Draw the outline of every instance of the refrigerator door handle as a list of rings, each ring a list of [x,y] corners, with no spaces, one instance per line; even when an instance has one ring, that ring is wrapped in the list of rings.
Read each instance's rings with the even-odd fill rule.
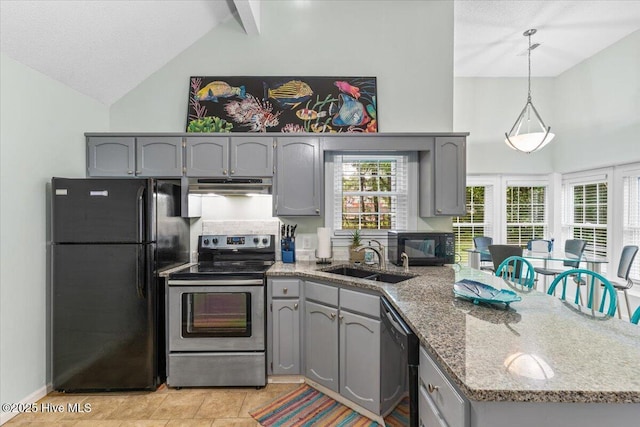
[[[145,216],[144,207],[144,199],[145,187],[141,186],[138,190],[137,195],[136,211],[137,221],[137,226],[138,228],[137,233],[138,243],[141,243],[145,241],[144,232],[144,214]]]
[[[143,245],[141,251],[141,245],[138,245],[136,249],[137,260],[136,261],[136,285],[137,295],[141,300],[146,298],[144,277],[145,275],[145,248]]]

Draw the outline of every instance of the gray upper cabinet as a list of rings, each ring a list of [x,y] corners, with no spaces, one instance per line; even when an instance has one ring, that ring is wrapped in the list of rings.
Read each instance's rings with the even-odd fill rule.
[[[434,182],[434,214],[437,216],[441,215],[445,216],[464,215],[466,211],[465,203],[466,199],[466,139],[463,137],[435,137]]]
[[[274,197],[274,215],[279,216],[319,216],[321,212],[322,194],[322,166],[323,160],[321,156],[319,139],[311,137],[307,138],[278,138],[276,152],[276,189]]]
[[[229,138],[223,137],[187,137],[185,144],[185,161],[186,175],[192,177],[228,177]]]
[[[235,177],[271,177],[273,173],[273,138],[267,137],[205,137],[195,136],[186,138],[186,175],[192,177],[216,177],[220,178]]]
[[[136,140],[136,175],[143,177],[181,177],[183,173],[182,137],[138,137]]]
[[[381,406],[380,391],[380,321],[366,317],[341,309],[339,314],[340,356],[340,394],[344,397],[379,415]]]
[[[135,176],[135,137],[89,137],[87,140],[87,175],[93,177],[124,176]]]
[[[234,176],[245,177],[271,177],[273,174],[273,150],[274,152],[273,138],[263,137],[231,137],[230,164],[230,174]]]
[[[100,136],[87,138],[87,175],[93,177],[121,176],[160,177],[181,177],[183,171],[182,138],[165,136],[155,137],[120,137]]]

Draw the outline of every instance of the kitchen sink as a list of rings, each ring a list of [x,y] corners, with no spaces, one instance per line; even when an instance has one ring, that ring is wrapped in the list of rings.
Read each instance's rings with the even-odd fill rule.
[[[396,274],[394,273],[361,269],[347,266],[340,266],[336,267],[332,267],[321,271],[329,273],[352,277],[388,283],[398,283],[415,277],[414,275],[400,274]]]

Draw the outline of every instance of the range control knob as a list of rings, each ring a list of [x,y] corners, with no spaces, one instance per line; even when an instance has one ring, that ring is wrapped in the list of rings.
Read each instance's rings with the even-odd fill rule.
[[[213,244],[217,244],[218,243],[218,239],[217,238],[213,238],[212,240]]]
[[[268,243],[268,239],[266,237],[262,239],[262,243],[266,245]]]
[[[208,245],[209,243],[209,239],[204,239],[203,243],[205,244],[203,245]]]
[[[257,244],[259,242],[259,238],[258,237],[254,237],[253,240],[254,244]]]

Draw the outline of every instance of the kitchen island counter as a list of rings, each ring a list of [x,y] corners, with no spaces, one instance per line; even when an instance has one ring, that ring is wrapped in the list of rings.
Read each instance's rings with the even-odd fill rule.
[[[433,267],[411,267],[414,278],[393,285],[318,271],[327,266],[319,266],[312,262],[285,264],[278,262],[268,271],[267,276],[296,276],[378,291],[390,300],[400,314],[418,336],[422,344],[468,398],[475,401],[498,402],[626,403],[636,408],[640,402],[640,327],[621,320],[587,312],[557,298],[534,290],[514,289],[501,279],[469,268]],[[509,308],[479,305],[453,296],[453,283],[462,278],[470,278],[497,287],[514,290],[523,300],[512,303]],[[390,265],[388,271],[402,272],[401,268]]]

